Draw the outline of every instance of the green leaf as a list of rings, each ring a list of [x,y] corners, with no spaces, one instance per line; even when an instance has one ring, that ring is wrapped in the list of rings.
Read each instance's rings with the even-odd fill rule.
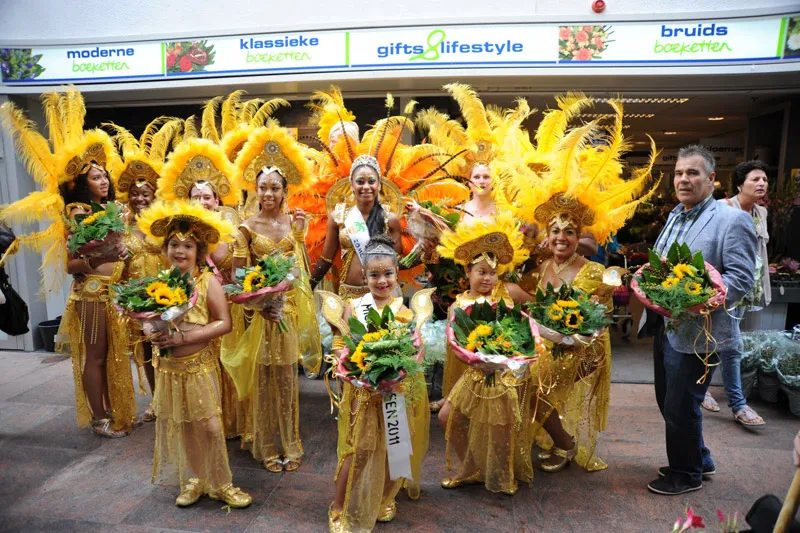
[[[662,269],[662,263],[660,258],[651,248],[648,252],[648,259],[650,264],[653,269]]]
[[[465,332],[459,324],[455,322],[451,323],[456,340],[460,346],[466,346],[467,342],[468,332]]]
[[[355,353],[357,346],[350,337],[344,336],[344,338],[343,339],[351,354]]]
[[[383,310],[381,318],[381,328],[386,328],[390,322],[394,321],[395,317],[390,305],[386,305]]]
[[[679,253],[680,258],[680,262],[684,263],[688,263],[692,261],[692,256],[691,251],[686,243],[681,243]]]
[[[349,317],[348,324],[350,328],[351,334],[359,337],[363,337],[367,332],[366,327],[355,317]]]
[[[672,265],[677,265],[680,261],[680,257],[678,248],[676,244],[677,243],[673,243],[668,252],[667,257],[668,262]]]
[[[691,261],[691,265],[699,271],[697,272],[703,272],[705,269],[705,264],[702,252],[698,251],[693,257]]]
[[[368,330],[374,330],[381,329],[382,325],[382,317],[380,313],[373,307],[371,307],[368,312],[367,317]]]

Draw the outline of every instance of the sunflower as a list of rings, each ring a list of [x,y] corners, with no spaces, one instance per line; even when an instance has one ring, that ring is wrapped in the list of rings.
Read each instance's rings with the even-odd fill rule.
[[[162,289],[160,287],[153,297],[156,303],[160,305],[169,306],[173,304],[173,293],[171,289],[165,285]]]
[[[674,277],[668,277],[668,278],[661,282],[661,286],[667,289],[670,289],[674,287],[678,284],[680,280],[678,278]]]
[[[478,336],[485,336],[490,334],[493,332],[493,328],[491,326],[484,324],[480,324],[472,331]]]
[[[579,328],[582,323],[584,319],[580,313],[575,311],[576,312],[567,312],[565,319],[565,325],[571,329],[575,329]]]
[[[364,362],[364,359],[366,355],[363,350],[363,345],[364,341],[361,341],[357,347],[355,352],[350,356],[350,362],[355,363],[359,369],[363,371],[366,370],[367,366]]]
[[[572,300],[557,300],[556,303],[559,307],[563,309],[576,308],[579,306],[579,302]]]
[[[257,271],[254,270],[247,273],[244,278],[243,283],[243,291],[246,293],[254,292],[254,290],[258,290],[258,286],[254,287],[253,284],[259,284],[255,281],[262,275]]]
[[[551,320],[556,321],[561,321],[564,317],[564,312],[563,308],[558,305],[557,303],[553,303],[549,308],[548,312],[548,316]]]
[[[160,290],[169,288],[167,284],[160,281],[156,281],[149,284],[146,288],[146,293],[151,297],[155,297],[156,293]]]
[[[87,225],[91,224],[97,220],[103,212],[98,212],[90,215],[83,219],[81,222],[82,225]]]
[[[686,292],[690,295],[698,295],[702,292],[703,288],[701,284],[697,282],[690,281],[686,283],[684,288]]]
[[[363,342],[374,342],[379,340],[387,334],[389,330],[383,329],[376,332],[367,333],[362,337]]]
[[[175,305],[181,305],[186,302],[188,298],[183,288],[178,286],[173,292],[173,300]]]
[[[696,270],[693,266],[686,264],[678,264],[673,267],[673,272],[678,279],[683,279],[684,276],[693,276],[696,274]]]

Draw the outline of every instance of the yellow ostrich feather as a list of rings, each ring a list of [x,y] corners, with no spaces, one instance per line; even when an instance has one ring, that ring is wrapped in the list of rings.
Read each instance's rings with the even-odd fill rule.
[[[442,87],[449,92],[458,103],[467,126],[466,130],[471,140],[474,142],[491,138],[491,130],[483,103],[477,93],[469,85],[458,83],[451,83]]]
[[[0,108],[0,120],[5,128],[10,132],[21,161],[31,175],[39,184],[46,185],[55,180],[58,172],[55,162],[55,157],[51,151],[47,141],[36,129],[36,125],[24,115],[22,111],[10,102],[6,102]]]
[[[144,146],[144,151],[151,160],[163,163],[166,158],[167,152],[171,144],[178,138],[183,126],[183,120],[171,117],[157,132],[153,134],[151,143]]]
[[[87,150],[92,146],[98,144],[102,146],[102,150],[106,158],[105,168],[114,181],[118,177],[121,166],[121,160],[114,146],[110,136],[104,131],[99,129],[93,129],[85,132],[73,140],[68,141],[60,151],[56,155],[56,169],[66,169],[68,165],[74,157],[86,154]],[[78,174],[69,174],[63,171],[58,174],[58,182],[63,183],[72,181]],[[70,139],[71,135],[66,137]]]
[[[60,97],[59,93],[49,92],[51,93],[42,93],[41,98],[46,122],[49,126],[48,129],[49,141],[54,150],[58,150],[64,145],[63,128],[61,127],[62,121],[60,105]]]
[[[544,115],[535,135],[536,144],[538,150],[544,153],[548,153],[553,150],[555,146],[563,137],[570,120],[576,116],[584,109],[592,105],[592,101],[582,93],[569,93],[565,95],[560,95],[556,97],[558,109],[547,111]]]
[[[180,142],[170,155],[163,168],[156,195],[162,200],[169,201],[179,199],[175,189],[182,189],[186,184],[179,178],[192,160],[198,157],[204,157],[209,159],[213,167],[206,179],[212,182],[220,193],[222,202],[229,207],[238,205],[241,187],[236,180],[237,173],[236,169],[226,156],[221,147],[211,141],[203,139],[191,138]],[[185,196],[188,197],[191,188],[190,184]]]
[[[222,99],[220,95],[206,102],[203,109],[201,124],[201,134],[203,138],[208,139],[219,144],[220,139],[216,124],[216,113]]]
[[[221,126],[223,136],[230,131],[232,131],[239,123],[239,115],[241,103],[241,97],[247,93],[243,90],[236,90],[229,94],[222,104],[221,111]]]
[[[248,122],[243,115],[240,120],[243,122],[255,127],[263,126],[266,122],[276,111],[282,107],[291,107],[291,104],[287,100],[279,98],[274,98],[263,103],[253,117]]]
[[[452,260],[458,264],[465,265],[471,263],[474,258],[485,252],[491,252],[498,260],[497,267],[498,273],[502,274],[511,270],[529,258],[529,251],[524,245],[524,237],[520,230],[519,225],[509,212],[500,212],[491,222],[479,221],[468,224],[458,224],[454,230],[443,233],[437,250],[440,256]],[[505,238],[487,243],[485,237],[493,233],[501,233]],[[505,262],[502,251],[509,246],[514,253],[505,259],[511,259]]]
[[[290,195],[300,189],[307,188],[312,180],[313,168],[307,156],[307,148],[293,138],[289,130],[279,126],[276,121],[270,121],[266,126],[257,128],[252,132],[236,158],[235,165],[240,175],[240,181],[248,192],[256,192],[256,179],[262,166],[277,167],[288,183]]]
[[[143,233],[155,243],[160,245],[175,232],[167,231],[173,223],[183,222],[190,225],[192,234],[195,239],[202,238],[208,246],[209,253],[213,252],[220,243],[233,241],[235,228],[232,223],[223,217],[220,213],[203,208],[201,204],[185,200],[176,200],[171,202],[157,201],[141,212],[137,218],[137,226]]]
[[[311,124],[318,124],[318,138],[327,146],[330,141],[330,132],[332,127],[339,122],[355,122],[356,118],[354,114],[345,107],[344,101],[340,89],[335,86],[331,86],[328,91],[315,91],[311,96],[311,102],[307,105],[312,111]]]
[[[420,186],[413,191],[413,196],[419,201],[443,202],[443,205],[453,207],[461,204],[469,200],[470,194],[469,188],[463,184],[453,179],[442,179]]]

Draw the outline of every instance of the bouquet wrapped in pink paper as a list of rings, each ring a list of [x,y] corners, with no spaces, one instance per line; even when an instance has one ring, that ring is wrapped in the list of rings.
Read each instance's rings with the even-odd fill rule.
[[[223,287],[229,295],[231,302],[243,305],[247,309],[258,311],[270,310],[281,314],[285,300],[285,293],[293,287],[294,280],[298,278],[299,272],[295,265],[293,255],[272,254],[259,259],[255,266],[237,269],[235,275],[235,283]],[[279,324],[282,331],[287,331],[285,322],[281,319]]]
[[[106,255],[121,243],[125,231],[125,227],[121,217],[119,207],[114,202],[110,202],[104,207],[95,203],[91,204],[92,213],[85,216],[76,217],[76,220],[68,220],[69,235],[67,245],[70,252],[74,254],[80,254],[86,257],[101,257]]]
[[[442,231],[452,230],[457,224],[460,219],[459,213],[429,201],[423,201],[419,203],[410,200],[406,204],[407,213],[406,217],[408,231],[418,242],[410,252],[399,261],[402,266],[410,267],[414,264],[419,256],[421,245],[419,241],[426,239],[438,242]]]

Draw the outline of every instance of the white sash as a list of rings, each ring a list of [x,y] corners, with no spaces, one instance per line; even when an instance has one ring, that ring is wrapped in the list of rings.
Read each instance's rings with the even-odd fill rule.
[[[348,212],[344,221],[344,225],[353,247],[361,262],[362,266],[365,266],[365,262],[364,255],[367,244],[370,238],[369,230],[361,212],[354,206]]]
[[[404,394],[396,392],[383,396],[382,407],[384,422],[384,428],[387,450],[387,459],[389,466],[390,479],[395,480],[399,478],[412,478],[410,458],[413,452]],[[354,315],[362,324],[367,325],[367,315],[372,308],[378,311],[371,292],[359,298],[352,300],[354,311]],[[392,307],[400,307],[392,305],[398,302],[402,305],[402,299],[396,299],[391,303]]]

